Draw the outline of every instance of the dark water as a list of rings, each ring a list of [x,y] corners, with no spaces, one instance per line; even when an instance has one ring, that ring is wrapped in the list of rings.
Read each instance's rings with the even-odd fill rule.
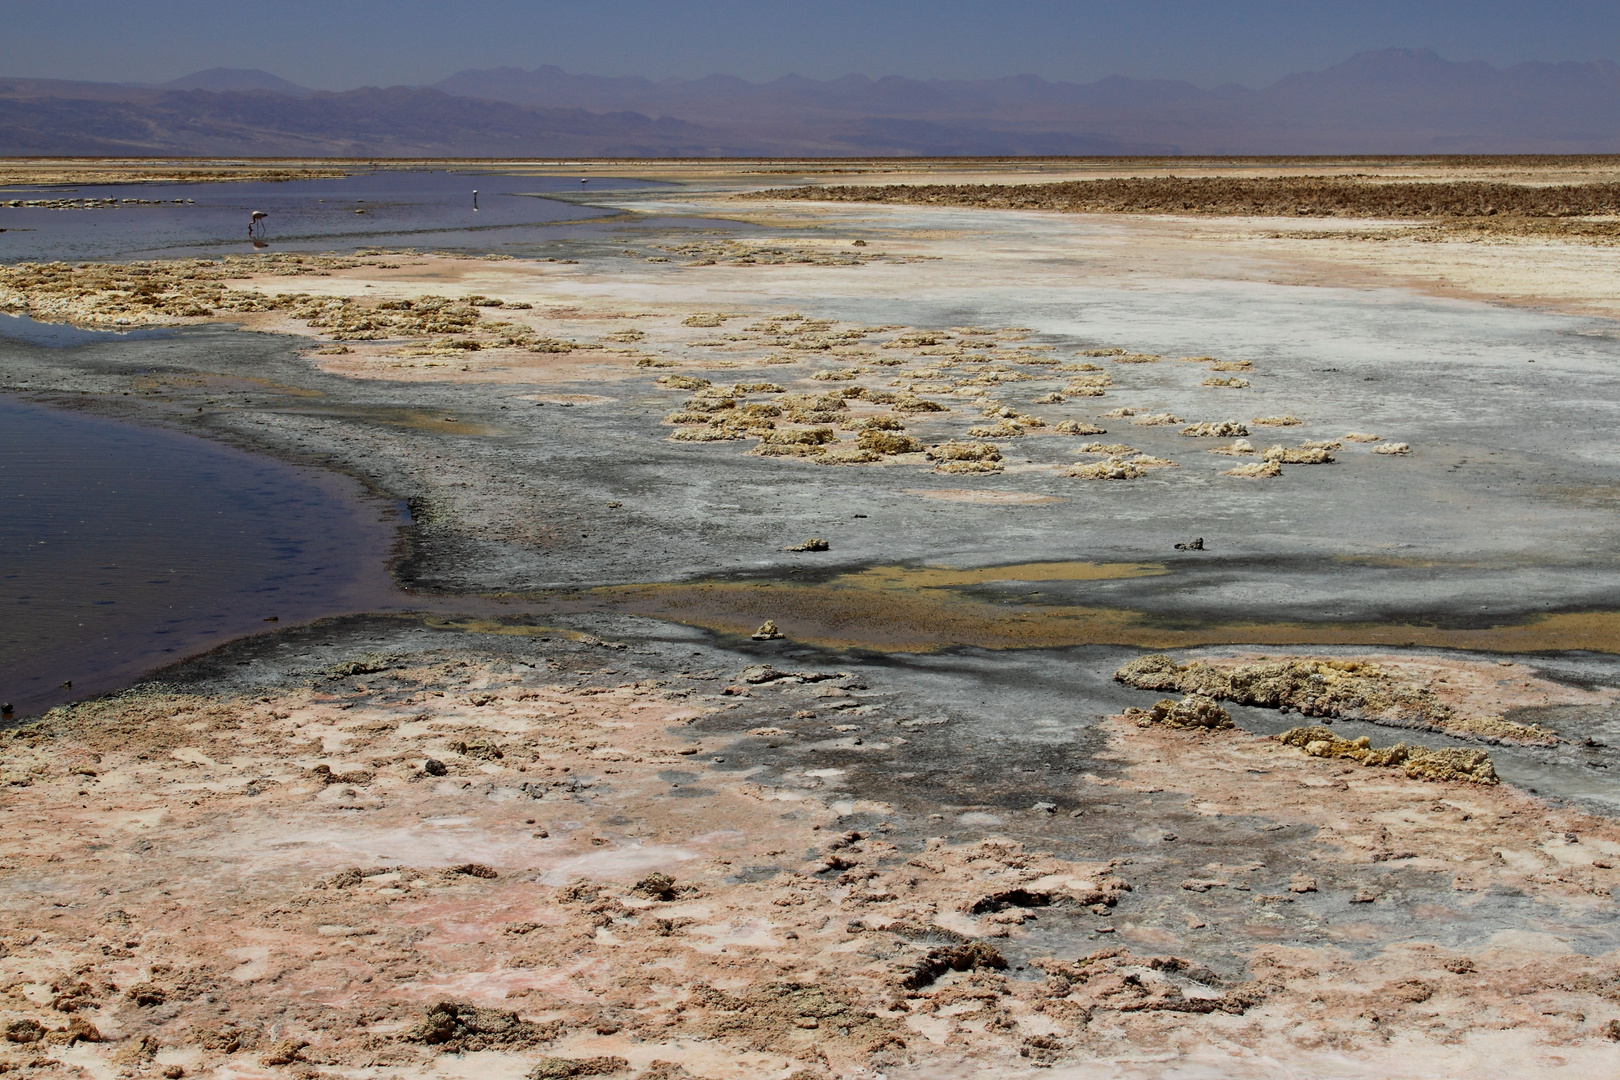
[[[0,200],[130,198],[165,201],[163,205],[122,205],[112,208],[64,209],[0,206],[0,263],[48,260],[83,261],[211,255],[260,250],[349,250],[366,245],[489,251],[536,242],[558,226],[611,216],[613,211],[545,197],[664,186],[651,181],[593,177],[585,186],[577,178],[424,171],[366,172],[339,178],[270,182],[0,188]],[[257,244],[247,234],[252,211],[267,212]],[[177,206],[166,200],[194,200]]]
[[[17,716],[126,684],[143,672],[238,636],[331,614],[407,607],[385,569],[402,521],[394,506],[361,496],[356,484],[184,435],[0,399],[0,700],[13,703]]]

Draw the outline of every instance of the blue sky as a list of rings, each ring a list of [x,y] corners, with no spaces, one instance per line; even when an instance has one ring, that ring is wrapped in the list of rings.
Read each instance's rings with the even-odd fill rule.
[[[760,81],[792,72],[822,78],[854,73],[973,79],[1027,73],[1085,82],[1111,74],[1188,79],[1205,87],[1231,81],[1257,87],[1289,72],[1324,68],[1362,49],[1429,47],[1454,60],[1484,60],[1500,66],[1528,60],[1620,59],[1620,3],[1348,0],[1286,3],[1269,0],[1139,0],[1135,2],[912,0],[778,0],[687,2],[676,0],[256,0],[0,0],[0,75],[124,81],[164,81],[208,66],[258,67],[315,88],[428,83],[465,68],[553,63],[575,72],[692,77],[718,72]]]

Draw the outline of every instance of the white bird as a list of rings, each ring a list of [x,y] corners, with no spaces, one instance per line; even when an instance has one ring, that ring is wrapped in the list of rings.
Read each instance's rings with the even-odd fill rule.
[[[261,224],[262,220],[268,216],[267,212],[257,210],[250,213],[250,234]]]

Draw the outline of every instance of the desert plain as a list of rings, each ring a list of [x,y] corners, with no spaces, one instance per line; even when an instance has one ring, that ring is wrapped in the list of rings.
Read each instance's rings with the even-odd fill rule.
[[[488,191],[530,175],[581,176],[598,188],[566,196],[615,214],[593,229],[511,251],[347,246],[157,260],[0,264],[0,312],[93,330],[176,329],[57,348],[0,338],[0,390],[32,403],[169,428],[344,475],[411,512],[389,566],[405,610],[345,612],[231,641],[115,691],[15,719],[0,736],[0,1069],[29,1076],[776,1078],[1595,1077],[1620,1069],[1620,787],[1620,530],[1611,419],[1620,405],[1620,164],[1610,158],[977,162],[462,163]],[[160,162],[7,164],[6,184],[185,179]],[[281,161],[241,178],[300,176]],[[614,176],[662,184],[612,192]]]

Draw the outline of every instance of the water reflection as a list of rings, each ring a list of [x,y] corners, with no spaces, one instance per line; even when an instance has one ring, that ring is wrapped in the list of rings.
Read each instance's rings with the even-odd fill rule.
[[[289,250],[329,250],[371,245],[493,250],[505,244],[533,242],[542,228],[615,216],[616,211],[559,201],[546,196],[579,190],[571,180],[553,177],[434,171],[360,172],[344,177],[276,182],[257,181],[193,184],[86,185],[55,188],[0,189],[0,262],[55,260],[102,260],[228,253],[270,247]],[[597,185],[605,192],[663,186],[651,181],[604,179]],[[13,201],[56,201],[66,208],[5,205]],[[144,202],[72,208],[94,200],[136,200]]]
[[[384,569],[401,521],[393,505],[360,498],[356,484],[182,435],[0,399],[0,700],[14,704],[17,716],[124,684],[143,672],[240,635],[331,614],[399,609],[406,599],[394,589]]]

